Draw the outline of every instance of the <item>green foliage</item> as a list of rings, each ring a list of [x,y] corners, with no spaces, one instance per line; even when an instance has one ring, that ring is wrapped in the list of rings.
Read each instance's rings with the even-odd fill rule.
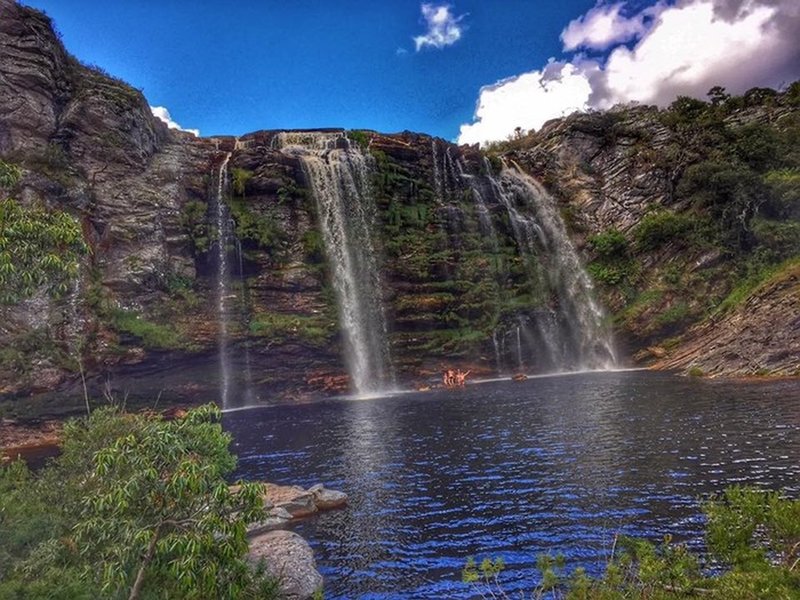
[[[208,207],[207,203],[195,200],[186,203],[182,208],[180,218],[181,224],[187,232],[192,242],[196,254],[201,254],[209,251],[211,239],[207,221],[207,213]]]
[[[624,282],[632,272],[631,262],[607,262],[595,261],[587,265],[587,270],[595,280],[609,286],[615,286]]]
[[[252,319],[249,329],[252,334],[260,337],[269,338],[272,343],[283,343],[287,341],[302,341],[317,346],[321,346],[328,342],[335,332],[336,323],[325,315],[299,315],[272,312],[268,313],[260,313]]]
[[[536,559],[541,581],[529,596],[533,598],[553,597],[568,600],[669,600],[709,598],[713,600],[766,600],[799,598],[800,591],[800,500],[789,500],[777,493],[733,486],[703,506],[708,521],[706,541],[711,560],[725,569],[710,574],[701,570],[700,557],[681,544],[675,544],[668,534],[659,545],[642,540],[623,537],[615,538],[611,556],[601,577],[591,578],[580,568],[567,576],[563,557],[540,556]],[[476,587],[482,597],[508,598],[500,579],[504,566],[502,558],[484,560],[479,566],[471,557],[463,570],[463,581]]]
[[[677,213],[667,210],[658,210],[646,214],[635,228],[633,234],[638,248],[642,250],[654,250],[669,242],[686,242],[692,239],[693,234],[697,231],[698,219],[695,215],[683,213]]]
[[[66,212],[25,207],[12,199],[0,200],[0,303],[10,304],[28,298],[41,288],[56,296],[65,293],[69,288],[69,281],[77,275],[80,256],[87,252],[88,248],[83,239],[80,225]]]
[[[705,374],[703,370],[700,367],[694,366],[688,370],[688,375],[691,377],[703,377]]]
[[[768,172],[765,176],[764,180],[770,192],[768,200],[762,208],[762,212],[767,216],[773,218],[785,219],[792,218],[800,221],[800,169],[783,169]]]
[[[665,311],[660,314],[656,317],[656,324],[662,327],[670,326],[678,324],[684,321],[689,314],[689,307],[687,303],[683,301],[679,301],[674,303]]]
[[[256,212],[246,200],[233,198],[229,203],[232,215],[236,223],[235,232],[237,238],[243,242],[250,241],[256,243],[259,248],[271,254],[273,258],[277,258],[285,240],[285,235],[272,215],[268,213]]]
[[[800,259],[791,259],[776,265],[769,264],[761,265],[748,276],[740,280],[738,284],[734,287],[725,299],[719,304],[715,310],[715,314],[720,314],[731,310],[740,305],[764,284],[777,277],[797,271],[800,266]]]
[[[685,96],[680,96],[670,104],[668,110],[662,113],[662,117],[668,125],[675,127],[686,126],[694,126],[703,117],[707,110],[708,104],[700,100]]]
[[[116,331],[127,333],[140,339],[143,346],[147,348],[158,349],[177,349],[186,347],[185,342],[179,333],[169,325],[163,325],[146,320],[132,310],[116,309],[111,311],[111,324]]]
[[[735,138],[733,148],[736,157],[751,168],[758,172],[762,172],[780,165],[782,145],[780,135],[774,128],[764,124],[751,124],[734,129]]]
[[[597,255],[597,259],[587,265],[587,270],[595,280],[609,286],[617,286],[629,280],[636,273],[636,264],[629,255],[628,242],[623,233],[614,228],[589,237],[589,244]]]
[[[235,167],[231,169],[232,185],[234,193],[240,197],[245,198],[245,194],[247,182],[253,177],[254,173],[249,170]]]
[[[42,472],[33,477],[20,463],[0,468],[0,531],[3,535],[0,569],[4,574],[0,596],[26,598],[268,598],[272,583],[246,564],[246,525],[264,517],[260,485],[245,483],[231,489],[225,480],[236,464],[228,449],[230,437],[221,430],[219,410],[213,404],[190,411],[185,417],[170,421],[151,415],[133,415],[111,408],[97,410],[87,420],[73,421],[64,428],[64,453]]]
[[[0,160],[0,188],[11,188],[16,185],[21,177],[21,169],[16,165],[4,162],[5,161]]]
[[[365,149],[368,147],[370,140],[370,136],[368,132],[361,130],[349,130],[347,133],[347,138],[352,142],[358,145],[361,149]]]
[[[697,208],[706,210],[725,232],[725,242],[734,249],[750,247],[749,223],[767,198],[767,190],[760,176],[744,164],[719,160],[708,160],[693,165],[687,169],[678,186],[677,193],[682,197],[690,199]]]
[[[325,262],[325,246],[323,236],[316,228],[308,229],[303,235],[303,245],[306,261],[317,266]]]
[[[598,255],[605,258],[618,257],[626,255],[628,248],[628,243],[623,233],[615,228],[613,228],[590,237],[588,241],[591,246]]]

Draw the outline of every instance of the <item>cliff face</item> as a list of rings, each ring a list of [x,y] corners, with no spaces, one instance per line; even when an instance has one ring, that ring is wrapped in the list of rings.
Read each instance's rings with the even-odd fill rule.
[[[0,0],[0,164],[20,169],[21,178],[0,191],[26,207],[68,214],[80,225],[88,250],[64,293],[54,295],[43,289],[0,307],[0,396],[14,405],[31,394],[62,406],[66,397],[80,397],[82,370],[92,392],[169,399],[215,399],[220,335],[218,239],[212,212],[221,188],[236,242],[223,249],[232,263],[225,320],[234,372],[247,374],[256,395],[291,398],[346,389],[347,382],[331,262],[321,232],[319,206],[301,160],[282,146],[280,132],[257,132],[240,138],[201,139],[171,130],[152,116],[142,93],[67,54],[44,15],[6,0]],[[611,113],[575,116],[548,124],[541,132],[487,153],[413,133],[327,132],[365,160],[374,220],[374,236],[392,363],[400,380],[423,380],[446,364],[460,363],[481,373],[550,368],[564,363],[563,355],[597,358],[601,349],[589,348],[576,332],[581,315],[568,301],[565,280],[589,293],[552,258],[555,231],[543,232],[535,203],[553,201],[521,171],[535,175],[553,194],[570,234],[582,249],[605,305],[611,310],[627,355],[642,361],[658,357],[661,367],[698,368],[710,373],[796,373],[798,344],[795,228],[797,213],[790,201],[772,221],[761,216],[770,203],[736,205],[747,214],[745,229],[713,227],[729,216],[714,203],[703,204],[685,182],[695,166],[711,159],[703,149],[716,144],[649,107]],[[757,126],[779,132],[797,124],[797,103],[787,95],[723,115],[723,130]],[[769,175],[789,167],[771,163],[755,173],[774,187],[794,180]],[[758,279],[748,271],[747,251],[768,248]],[[713,308],[736,291],[722,312]],[[221,187],[220,167],[230,153]],[[713,336],[716,352],[706,353]]]
[[[584,252],[604,303],[612,312],[618,336],[636,362],[708,375],[797,375],[800,371],[798,344],[796,271],[800,247],[800,183],[797,141],[800,137],[800,86],[796,83],[783,93],[755,88],[742,97],[718,96],[712,104],[681,98],[665,111],[650,107],[630,107],[605,113],[575,115],[548,123],[539,132],[497,147],[547,183],[562,203],[565,215]]]

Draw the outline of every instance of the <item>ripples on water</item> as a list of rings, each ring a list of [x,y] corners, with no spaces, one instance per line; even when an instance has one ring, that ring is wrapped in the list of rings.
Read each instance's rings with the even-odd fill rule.
[[[697,546],[703,542],[698,498],[720,492],[731,483],[748,483],[800,494],[800,382],[749,383],[694,380],[644,372],[588,374],[469,386],[462,390],[431,392],[364,401],[326,401],[313,404],[256,409],[226,415],[225,424],[234,437],[240,477],[306,485],[321,482],[350,494],[350,507],[308,520],[297,528],[312,544],[326,582],[326,598],[465,598],[471,596],[459,577],[467,557],[503,556],[507,567],[501,578],[507,590],[531,589],[536,582],[534,560],[540,552],[564,552],[571,567],[581,565],[596,573],[602,568],[615,532],[657,539],[666,531]]]

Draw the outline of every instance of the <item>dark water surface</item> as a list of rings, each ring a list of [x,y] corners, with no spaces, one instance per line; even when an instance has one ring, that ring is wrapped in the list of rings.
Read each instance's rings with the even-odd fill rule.
[[[502,556],[508,566],[501,579],[508,590],[532,588],[536,581],[533,566],[538,552],[564,552],[571,567],[582,565],[596,572],[603,565],[615,532],[657,539],[666,531],[700,546],[703,525],[698,500],[737,482],[787,490],[790,495],[800,495],[800,382],[749,383],[696,380],[646,372],[621,372],[574,375],[476,385],[460,390],[409,394],[370,400],[342,400],[250,410],[226,414],[224,423],[234,436],[240,477],[306,485],[320,482],[350,494],[350,507],[308,520],[296,529],[310,541],[326,581],[326,598],[462,598],[471,595],[459,579],[466,557]]]

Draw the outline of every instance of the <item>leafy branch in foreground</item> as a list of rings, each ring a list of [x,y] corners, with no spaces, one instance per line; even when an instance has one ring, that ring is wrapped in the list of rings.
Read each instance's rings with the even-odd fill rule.
[[[0,556],[0,597],[49,598],[267,598],[274,582],[268,581],[247,563],[246,525],[264,517],[261,485],[244,483],[230,488],[224,477],[234,469],[236,459],[228,450],[230,439],[219,426],[219,409],[212,404],[190,411],[184,418],[168,421],[156,415],[129,414],[110,408],[97,410],[88,419],[70,422],[65,428],[63,455],[36,477],[19,464],[0,469],[0,536],[13,542]],[[59,581],[73,582],[69,593],[60,597]],[[30,496],[33,503],[20,502]]]
[[[734,486],[705,504],[704,511],[708,520],[706,538],[709,565],[713,567],[713,573],[703,572],[700,557],[681,544],[674,544],[668,535],[659,546],[643,540],[628,538],[615,539],[614,550],[602,576],[592,579],[581,567],[566,575],[564,557],[539,556],[536,566],[542,577],[539,585],[521,597],[575,600],[672,600],[682,599],[764,600],[800,598],[800,500],[790,500],[775,492],[766,492],[753,488]],[[472,584],[482,598],[505,599],[513,597],[503,589],[500,575],[505,566],[501,558],[483,560],[479,565],[470,557],[462,573],[464,582]]]

